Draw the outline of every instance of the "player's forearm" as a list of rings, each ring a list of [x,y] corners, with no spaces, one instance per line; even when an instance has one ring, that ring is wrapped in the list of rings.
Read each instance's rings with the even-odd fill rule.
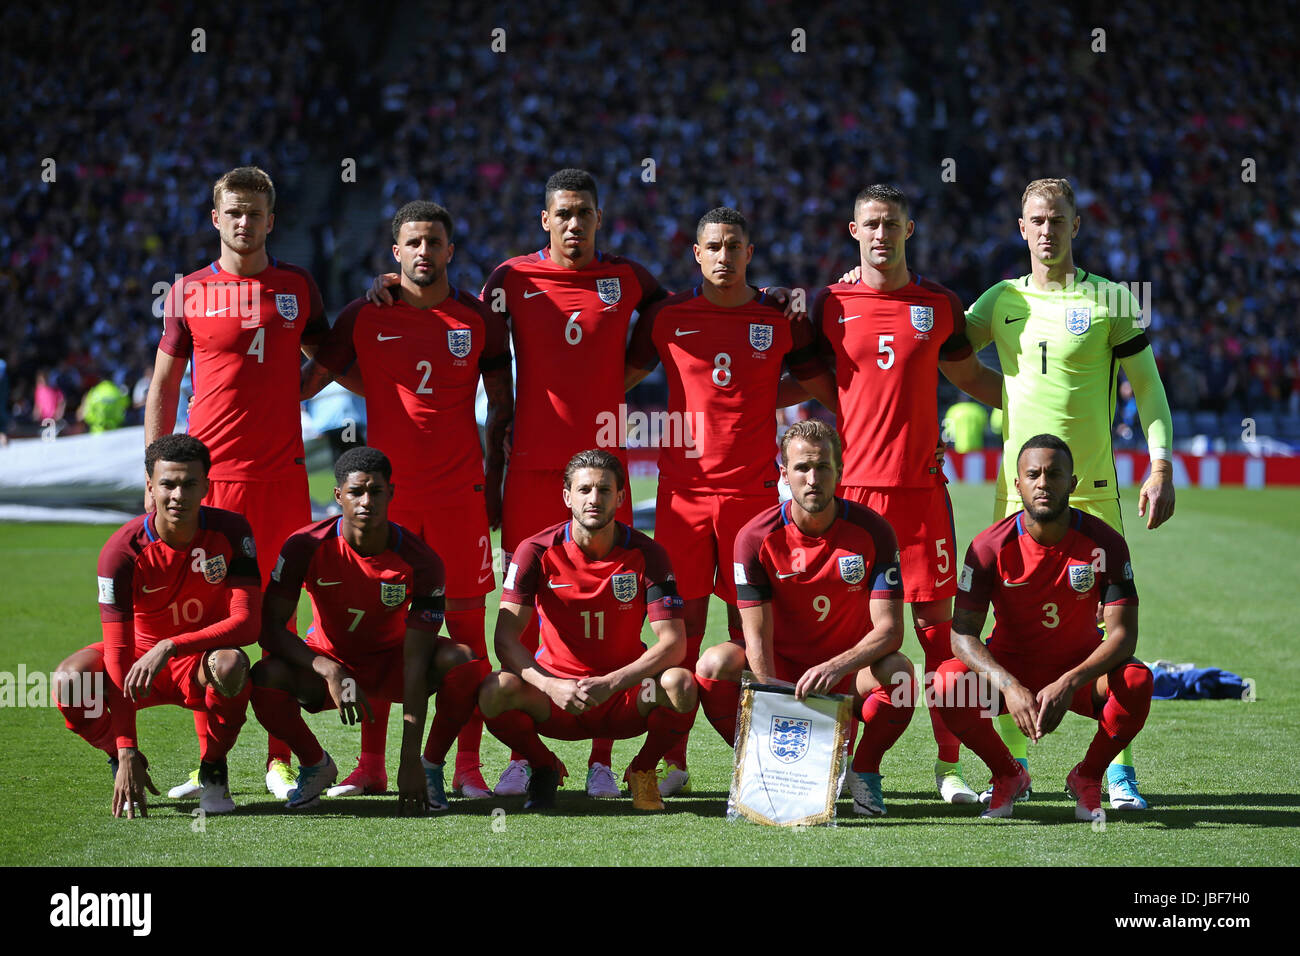
[[[901,629],[893,625],[886,627],[875,627],[856,645],[833,659],[835,666],[845,672],[855,671],[872,665],[887,655],[899,650],[902,644],[902,636]]]
[[[775,676],[773,645],[773,622],[770,604],[765,603],[756,606],[739,609],[745,642],[746,660],[750,670],[760,682],[770,682]]]
[[[133,626],[130,622],[105,622],[103,628],[105,670],[108,680],[105,690],[112,728],[118,747],[136,747],[136,734],[135,704],[124,693],[125,679],[135,659],[135,644]]]
[[[999,664],[988,650],[986,645],[974,636],[954,630],[951,635],[951,647],[954,655],[973,671],[987,678],[994,687],[1000,691],[1004,688],[1016,682],[1014,676]]]
[[[496,372],[484,373],[483,382],[487,400],[487,411],[485,425],[486,447],[486,468],[499,474],[505,467],[505,443],[514,418],[515,404],[509,368]]]
[[[615,692],[619,692],[629,687],[635,686],[647,678],[657,676],[667,669],[681,664],[686,652],[684,630],[680,629],[677,633],[661,637],[655,645],[649,648],[635,661],[607,675]]]
[[[809,379],[799,380],[804,390],[831,412],[838,414],[838,395],[834,378],[828,371]]]
[[[1136,605],[1109,605],[1103,610],[1106,627],[1106,637],[1087,659],[1064,675],[1075,690],[1095,680],[1102,675],[1110,672],[1135,655],[1137,642],[1137,616]]]
[[[403,700],[402,749],[404,756],[419,749],[423,741],[429,693],[428,674],[435,650],[434,635],[423,632],[408,630],[405,640],[403,658]]]
[[[813,397],[803,382],[794,377],[791,373],[787,372],[782,375],[778,385],[776,403],[776,408],[781,409],[801,404]]]
[[[177,654],[199,653],[220,648],[244,646],[257,642],[261,619],[262,592],[257,586],[232,588],[228,617],[204,628],[171,637]]]
[[[624,391],[627,391],[645,379],[650,373],[651,369],[640,368],[630,365],[626,365],[624,379]]]
[[[179,396],[179,384],[172,384],[161,380],[160,376],[156,375],[151,379],[146,399],[145,416],[145,442],[146,446],[165,434],[169,434],[174,430],[176,412]]]
[[[302,367],[300,375],[300,390],[299,401],[306,401],[314,397],[327,385],[335,379],[332,372],[312,359],[306,362]]]
[[[942,373],[954,385],[978,401],[991,407],[1001,408],[1003,404],[1003,382],[1000,374],[979,361],[974,354],[964,360],[955,362],[941,362],[939,366]]]

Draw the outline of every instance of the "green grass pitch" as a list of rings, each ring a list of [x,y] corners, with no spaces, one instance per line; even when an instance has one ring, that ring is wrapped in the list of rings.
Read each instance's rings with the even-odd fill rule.
[[[394,816],[398,715],[389,724],[390,796],[334,800],[313,813],[290,815],[263,788],[264,733],[251,714],[229,763],[237,814],[198,821],[194,801],[156,800],[147,820],[113,820],[109,813],[111,783],[105,760],[67,730],[50,707],[0,707],[0,863],[36,865],[301,865],[468,864],[801,865],[862,863],[992,865],[1287,865],[1300,859],[1300,814],[1295,795],[1295,741],[1300,735],[1300,645],[1292,631],[1300,573],[1300,490],[1187,489],[1179,489],[1176,517],[1156,533],[1139,527],[1133,489],[1126,492],[1125,517],[1141,601],[1140,656],[1219,666],[1258,680],[1258,701],[1156,702],[1136,748],[1139,780],[1154,808],[1141,814],[1111,813],[1104,831],[1074,822],[1071,802],[1062,793],[1065,775],[1083,751],[1095,725],[1073,716],[1030,753],[1036,795],[1008,821],[980,821],[974,808],[943,805],[933,788],[934,746],[927,717],[920,712],[883,764],[888,817],[871,820],[855,817],[847,798],[839,803],[839,827],[793,831],[725,821],[732,754],[701,717],[690,740],[693,794],[671,799],[662,815],[637,815],[626,801],[591,801],[581,791],[587,745],[556,742],[555,750],[574,772],[551,815],[526,815],[520,798],[453,802],[450,812],[430,819],[400,819]],[[96,556],[111,527],[2,525],[0,534],[0,672],[50,671],[70,652],[99,637],[94,582]],[[155,782],[164,792],[198,764],[191,717],[177,708],[145,710],[139,724]],[[954,485],[952,489],[958,529],[956,559],[991,516],[991,486]],[[308,719],[345,774],[354,764],[360,735],[328,712]],[[507,750],[486,734],[482,754],[489,783],[505,764]],[[706,645],[725,635],[723,608],[714,604]],[[978,790],[988,777],[979,759],[965,755],[968,778]],[[621,772],[639,744],[629,741],[615,746],[616,772]],[[921,651],[909,625],[905,647],[920,671]],[[635,499],[652,496],[653,482],[634,482]],[[317,475],[312,488],[322,498],[330,479]],[[495,618],[495,595],[489,597],[488,634]]]

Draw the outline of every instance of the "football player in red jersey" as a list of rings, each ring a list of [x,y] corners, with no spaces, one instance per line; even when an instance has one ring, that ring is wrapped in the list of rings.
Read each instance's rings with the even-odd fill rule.
[[[405,701],[399,804],[404,809],[447,809],[442,765],[452,740],[474,710],[476,689],[489,667],[466,646],[436,636],[443,620],[445,581],[443,561],[420,538],[387,518],[395,490],[390,460],[375,448],[357,447],[344,452],[335,465],[335,496],[343,515],[311,524],[289,538],[283,547],[267,593],[262,641],[268,655],[253,668],[253,708],[267,730],[288,742],[301,761],[298,781],[285,806],[293,810],[312,806],[337,775],[336,766],[302,719],[301,708],[316,712],[336,706],[344,723],[373,722],[370,699]],[[314,623],[304,642],[286,630],[304,585],[311,597]],[[439,704],[422,757],[417,759],[428,697],[436,691]]]
[[[147,444],[173,430],[179,389],[187,363],[193,362],[194,395],[188,430],[206,444],[214,461],[206,504],[246,516],[263,551],[258,559],[262,583],[266,585],[281,543],[311,518],[300,418],[301,354],[312,355],[329,328],[318,288],[305,269],[270,258],[265,242],[274,225],[275,188],[269,176],[257,167],[241,167],[225,173],[214,185],[211,219],[222,243],[219,259],[171,286],[164,303],[163,329],[146,403],[145,440]],[[288,748],[281,741],[268,740],[267,789],[283,798],[293,784]],[[197,788],[193,774],[190,782],[172,789],[171,796],[181,796]],[[196,732],[203,738],[205,714],[195,711]],[[153,507],[146,490],[145,509]]]
[[[614,518],[626,494],[622,463],[607,450],[594,449],[574,455],[565,470],[563,497],[571,518],[521,542],[507,572],[495,634],[495,648],[504,670],[489,675],[480,689],[479,706],[492,733],[531,761],[527,808],[542,809],[553,807],[562,767],[537,734],[570,740],[604,737],[620,739],[646,734],[646,741],[626,771],[635,808],[645,810],[663,809],[654,768],[663,755],[692,724],[697,704],[696,686],[690,672],[678,665],[686,648],[681,606],[666,552],[655,541]],[[534,611],[540,620],[541,646],[535,656],[519,639]],[[648,648],[641,642],[641,626],[648,616],[658,643]]]
[[[698,221],[694,254],[704,281],[694,290],[674,295],[650,307],[637,323],[627,354],[625,383],[630,389],[663,361],[669,385],[668,434],[654,436],[660,446],[655,538],[671,555],[684,606],[687,650],[681,666],[694,670],[705,631],[710,593],[727,602],[729,630],[734,640],[742,637],[732,572],[732,545],[738,532],[752,517],[778,503],[775,410],[783,367],[788,367],[799,383],[827,407],[835,409],[835,382],[814,354],[811,327],[804,315],[787,319],[780,304],[745,281],[754,249],[747,220],[736,210],[722,206],[708,212]],[[663,796],[689,791],[685,735],[666,756],[660,789]]]
[[[706,717],[733,747],[739,683],[746,665],[763,683],[777,680],[793,683],[798,699],[812,693],[850,693],[864,728],[848,775],[856,813],[877,816],[886,813],[881,788],[880,760],[910,723],[915,695],[912,664],[902,652],[902,596],[896,540],[888,522],[867,507],[838,498],[834,494],[842,465],[838,435],[825,423],[811,418],[791,426],[781,438],[782,477],[791,486],[792,500],[762,511],[741,530],[733,546],[734,576],[745,640],[714,645],[699,658],[696,676]]]
[[[810,319],[823,352],[834,365],[838,394],[838,427],[845,445],[841,495],[867,505],[887,520],[898,536],[904,592],[924,656],[927,687],[938,665],[948,658],[953,596],[956,592],[955,528],[941,465],[933,455],[939,437],[938,372],[980,401],[997,408],[1001,403],[1001,376],[979,363],[965,335],[964,311],[956,295],[943,286],[909,271],[904,244],[915,228],[904,193],[891,186],[871,185],[857,194],[849,232],[859,244],[860,262],[854,281],[840,281],[821,290],[815,298]],[[941,796],[950,803],[973,803],[978,798],[961,776],[958,742],[934,710],[929,711],[938,751],[934,777]]]
[[[304,376],[304,394],[315,394],[333,375],[366,397],[370,442],[388,453],[404,490],[390,508],[390,519],[422,538],[442,559],[447,572],[447,630],[452,640],[469,645],[477,657],[487,658],[484,596],[495,587],[489,524],[499,521],[504,437],[513,416],[508,330],[501,314],[487,309],[475,295],[450,285],[446,269],[454,254],[452,215],[439,204],[420,201],[405,204],[392,218],[393,254],[401,269],[394,307],[378,307],[361,298],[346,306]],[[388,782],[384,764],[388,703],[377,701],[374,721],[363,724],[358,768],[329,796],[385,791]],[[480,770],[481,719],[475,717],[461,730],[452,787],[467,798],[491,796]],[[481,375],[488,399],[486,480],[483,451],[474,412],[476,387]]]
[[[171,703],[207,715],[200,743],[200,808],[209,814],[234,811],[228,785],[226,758],[244,722],[249,695],[249,660],[241,647],[255,642],[263,599],[249,523],[239,514],[200,505],[208,489],[209,454],[203,443],[191,436],[169,434],[150,443],[145,453],[146,485],[158,508],[128,522],[110,537],[98,557],[98,590],[104,640],[69,656],[58,667],[59,705],[68,727],[107,754],[114,774],[113,816],[146,814],[146,790],[157,795],[136,737],[136,710]],[[67,689],[101,680],[108,675],[106,694],[76,701]]]
[[[1014,758],[992,724],[996,711],[1010,713],[1025,736],[1034,741],[1055,730],[1067,709],[1098,720],[1098,729],[1082,761],[1067,775],[1067,787],[1076,800],[1076,819],[1102,821],[1101,779],[1109,763],[1144,726],[1151,702],[1152,675],[1134,656],[1138,635],[1138,602],[1127,546],[1122,536],[1102,520],[1069,506],[1069,496],[1077,484],[1069,447],[1055,435],[1037,435],[1026,441],[1019,452],[1015,484],[1025,509],[978,534],[968,550],[961,574],[952,638],[954,657],[939,668],[934,685],[935,699],[952,731],[989,766],[993,774],[992,798],[984,817],[1011,817],[1016,798],[1031,786],[1028,771]],[[995,625],[986,645],[979,640],[990,601],[994,607]],[[1096,623],[1096,608],[1101,601],[1107,636],[1104,642]]]

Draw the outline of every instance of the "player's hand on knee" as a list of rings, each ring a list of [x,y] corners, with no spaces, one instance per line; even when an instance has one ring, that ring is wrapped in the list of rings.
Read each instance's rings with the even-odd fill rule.
[[[429,813],[426,778],[423,769],[419,762],[403,758],[399,766],[398,779],[398,816],[416,816]]]
[[[400,276],[395,273],[386,273],[375,277],[366,293],[367,300],[373,305],[392,305],[394,301],[393,295],[389,291],[388,287],[400,284]]]
[[[1014,681],[1000,691],[1009,711],[1021,732],[1027,737],[1036,741],[1041,736],[1037,728],[1038,708],[1037,700],[1029,690],[1017,682]]]

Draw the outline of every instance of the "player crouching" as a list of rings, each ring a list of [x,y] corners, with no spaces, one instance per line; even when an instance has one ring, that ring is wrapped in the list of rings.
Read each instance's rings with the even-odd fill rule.
[[[489,730],[501,741],[526,756],[532,768],[525,809],[553,808],[561,774],[556,756],[541,742],[538,733],[557,739],[623,739],[646,734],[646,741],[626,771],[635,809],[663,810],[656,777],[656,764],[693,723],[697,702],[696,685],[689,670],[678,666],[686,650],[682,608],[666,551],[650,538],[613,519],[626,494],[623,468],[616,457],[603,449],[577,453],[565,468],[563,498],[572,518],[525,540],[515,551],[506,578],[493,642],[504,670],[490,674],[479,691],[479,706]],[[535,660],[519,640],[535,608],[540,620],[541,648]],[[658,643],[648,649],[641,642],[641,626],[647,615]]]
[[[1101,822],[1101,778],[1109,763],[1142,729],[1151,703],[1152,673],[1133,656],[1137,643],[1138,603],[1127,546],[1122,536],[1100,519],[1068,506],[1077,482],[1070,449],[1059,437],[1043,434],[1028,439],[1019,451],[1015,484],[1025,510],[985,529],[969,546],[959,585],[951,644],[956,657],[940,666],[934,686],[945,723],[993,772],[992,798],[984,817],[1011,817],[1016,798],[1030,786],[1029,774],[1011,753],[993,726],[993,689],[1000,695],[1002,713],[1010,713],[1024,735],[1034,741],[1055,730],[1067,709],[1098,720],[1098,729],[1082,761],[1067,775],[1067,789],[1076,800],[1076,819]],[[991,600],[996,623],[986,646],[979,639]],[[1105,641],[1096,626],[1097,602],[1104,604]],[[973,676],[988,692],[971,688]]]
[[[199,806],[206,813],[227,813],[235,809],[228,787],[226,758],[247,716],[249,660],[240,647],[256,640],[262,600],[254,543],[248,522],[236,513],[199,505],[208,490],[209,451],[197,438],[171,433],[149,444],[145,457],[146,481],[158,509],[126,523],[105,544],[98,561],[98,592],[104,641],[84,648],[59,664],[59,706],[68,727],[107,755],[114,774],[113,816],[147,815],[146,790],[158,795],[137,745],[136,710],[171,703],[207,715],[207,733],[200,739]],[[89,686],[85,680],[101,680],[108,673],[107,693],[89,701],[65,692],[65,686]]]
[[[732,641],[714,646],[702,655],[695,672],[706,717],[733,748],[740,679],[746,664],[760,682],[793,682],[798,700],[810,694],[852,693],[855,712],[861,715],[864,730],[848,775],[856,814],[885,815],[879,768],[883,755],[902,735],[912,716],[916,694],[913,666],[902,652],[902,587],[896,538],[888,523],[870,508],[833,496],[843,466],[838,433],[821,421],[807,420],[796,423],[781,436],[781,479],[789,484],[793,499],[756,515],[740,532],[733,547],[735,579],[745,644]]]
[[[374,448],[358,447],[345,452],[335,464],[335,496],[343,515],[308,525],[286,540],[269,584],[261,639],[268,656],[254,665],[252,701],[258,719],[272,735],[287,742],[301,763],[296,786],[289,794],[286,808],[303,809],[318,804],[322,792],[337,778],[337,768],[302,718],[302,708],[314,713],[336,707],[344,724],[373,719],[368,698],[405,702],[401,766],[399,770],[399,810],[447,809],[442,764],[453,739],[473,712],[475,690],[487,671],[487,661],[474,658],[469,648],[437,636],[444,614],[444,568],[441,559],[421,540],[387,518],[395,487],[388,458]],[[304,642],[287,630],[304,584],[312,601],[313,623]],[[422,758],[417,760],[428,695],[438,692],[438,708]]]

